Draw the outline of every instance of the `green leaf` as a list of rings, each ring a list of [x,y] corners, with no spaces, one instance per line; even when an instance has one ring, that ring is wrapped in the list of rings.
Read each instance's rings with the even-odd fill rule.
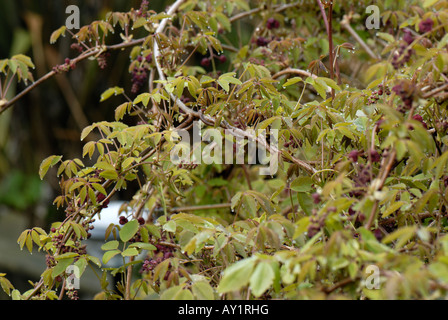
[[[387,235],[382,241],[382,243],[386,244],[394,241],[397,240],[395,244],[395,249],[398,249],[405,245],[409,240],[413,238],[417,230],[417,226],[413,225],[415,226],[409,226],[400,228],[392,233]]]
[[[390,43],[392,43],[396,40],[395,39],[392,35],[388,33],[379,32],[378,31],[377,36],[380,38]]]
[[[33,247],[32,237],[30,233],[27,233],[26,240],[25,238],[25,243],[29,252],[32,253]]]
[[[131,247],[129,248],[128,248],[121,253],[122,256],[124,257],[131,256],[135,256],[139,254],[139,252],[136,248],[132,247]]]
[[[0,285],[5,293],[9,296],[11,294],[11,290],[14,290],[14,286],[12,285],[10,281],[3,276],[0,275]]]
[[[218,292],[223,293],[235,291],[238,291],[249,283],[256,261],[255,256],[250,258],[244,259],[237,262],[224,270],[223,277],[218,287]]]
[[[103,264],[107,264],[113,257],[122,252],[119,250],[112,250],[110,251],[106,251],[103,256],[102,261]]]
[[[265,120],[258,125],[257,124],[256,131],[257,136],[258,134],[258,130],[264,130],[275,121],[281,118],[281,117],[276,116],[278,117],[272,117],[268,119]]]
[[[102,102],[108,99],[113,95],[118,95],[124,93],[124,89],[119,87],[114,87],[106,90],[101,96],[100,102]]]
[[[73,263],[74,259],[73,257],[69,258],[59,260],[57,264],[54,268],[52,272],[52,277],[54,278],[63,273],[67,268],[69,266]]]
[[[168,289],[163,292],[160,297],[161,300],[194,300],[193,294],[192,294],[190,290],[182,288],[181,286],[176,286]]]
[[[309,177],[297,177],[291,184],[291,190],[298,192],[307,192],[311,190],[312,188],[313,180]]]
[[[194,295],[196,299],[201,300],[214,300],[214,291],[212,287],[210,286],[208,282],[204,281],[200,281],[194,283],[191,288]]]
[[[62,156],[55,156],[53,155],[43,160],[40,166],[39,171],[39,175],[41,180],[42,180],[44,176],[45,176],[49,169],[59,162],[62,158]]]
[[[243,201],[245,209],[247,210],[251,217],[255,217],[257,213],[257,206],[255,201],[253,197],[249,195],[245,195],[243,198]]]
[[[147,93],[142,93],[137,96],[132,103],[135,105],[136,105],[141,102],[146,107],[148,104],[151,97],[151,94]]]
[[[118,249],[119,243],[117,240],[113,240],[106,243],[101,246],[101,249],[105,251]]]
[[[74,252],[69,252],[59,255],[55,256],[55,260],[61,260],[65,259],[74,258],[78,256],[79,256],[79,254]]]
[[[124,225],[119,232],[119,234],[121,241],[126,242],[133,238],[137,232],[139,227],[139,224],[137,220],[131,220]]]
[[[444,263],[440,262],[437,262],[430,264],[429,269],[432,274],[436,277],[443,283],[448,283],[448,265]]]
[[[283,85],[283,87],[285,87],[295,84],[299,82],[303,82],[303,79],[300,77],[295,77],[288,79]]]
[[[315,79],[317,80],[316,81],[322,84],[324,83],[328,86],[338,91],[342,90],[341,89],[337,83],[333,80],[329,78],[323,77],[319,77]]]
[[[232,210],[236,208],[239,204],[241,199],[241,197],[243,194],[242,192],[238,192],[232,197],[231,202],[231,208]]]
[[[129,157],[127,158],[123,161],[123,162],[121,166],[123,170],[127,169],[135,160],[135,158],[133,157]]]
[[[425,0],[423,4],[423,7],[426,8],[427,8],[433,5],[439,1],[440,0]]]
[[[11,294],[12,300],[23,300],[22,296],[21,296],[19,291],[16,289],[14,289]]]
[[[149,243],[139,242],[137,242],[130,245],[129,248],[133,248],[134,247],[144,250],[152,251],[158,249],[153,245]]]
[[[97,191],[101,193],[106,196],[107,196],[107,192],[106,191],[102,185],[97,183],[92,183],[92,187]]]
[[[273,283],[275,275],[274,271],[269,262],[259,262],[256,267],[250,278],[250,287],[255,297],[260,297]]]
[[[21,250],[23,250],[23,248],[25,244],[26,240],[28,236],[29,230],[24,230],[20,235],[17,241],[17,242],[19,245]]]
[[[106,161],[102,161],[95,164],[94,167],[99,169],[106,170],[115,171],[115,167],[113,165]]]
[[[163,230],[170,232],[173,232],[173,234],[176,230],[176,222],[173,220],[168,221],[165,225],[164,223]]]
[[[66,26],[61,26],[61,27],[53,32],[50,37],[50,43],[53,44],[56,42],[61,35],[64,36],[65,36]]]
[[[115,109],[115,120],[118,121],[122,120],[124,116],[129,109],[132,104],[131,102],[127,102],[122,104]]]
[[[79,271],[79,277],[81,277],[85,270],[88,264],[87,259],[85,257],[81,257],[81,258],[77,260],[74,264],[78,269]]]
[[[31,68],[35,68],[35,66],[32,61],[31,58],[25,55],[21,54],[16,54],[11,58],[19,61],[26,65],[27,67]]]
[[[96,126],[90,125],[92,126],[88,126],[83,129],[81,133],[81,141],[83,141],[91,132],[95,127]],[[91,141],[86,144],[86,145],[90,143],[94,145],[96,143],[93,141]],[[93,155],[93,150],[92,153]],[[83,155],[84,157],[84,154]]]
[[[229,92],[230,87],[229,85],[229,81],[226,79],[218,79],[217,81],[220,86],[227,92]]]
[[[402,201],[399,201],[395,202],[386,209],[382,215],[383,219],[384,218],[388,216],[402,207],[405,203]]]
[[[114,170],[115,171],[109,170],[107,170],[100,173],[100,176],[108,180],[116,180],[118,177],[118,173]]]

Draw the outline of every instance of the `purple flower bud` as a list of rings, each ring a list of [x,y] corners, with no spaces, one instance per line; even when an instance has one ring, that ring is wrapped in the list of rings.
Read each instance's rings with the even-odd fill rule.
[[[372,162],[379,162],[381,158],[380,154],[374,149],[372,149],[369,151],[370,157]]]
[[[319,204],[321,200],[321,198],[319,194],[317,193],[313,193],[312,196],[314,204]]]
[[[265,38],[263,37],[259,37],[256,41],[257,45],[261,47],[262,46],[268,46],[266,45],[270,42]]]
[[[434,23],[432,19],[428,18],[424,20],[422,20],[419,24],[419,28],[420,32],[424,33],[428,32],[432,30],[433,26]]]
[[[274,29],[279,28],[280,25],[278,20],[277,22],[277,20],[273,18],[269,18],[266,25],[269,30]]]
[[[201,61],[201,66],[206,67],[210,66],[210,59],[208,58],[203,58]]]
[[[403,40],[409,45],[414,41],[414,37],[413,36],[409,30],[405,30],[404,33]]]
[[[353,160],[351,161],[356,162],[358,159],[358,157],[360,153],[358,150],[352,150],[349,154],[348,156],[350,160]]]

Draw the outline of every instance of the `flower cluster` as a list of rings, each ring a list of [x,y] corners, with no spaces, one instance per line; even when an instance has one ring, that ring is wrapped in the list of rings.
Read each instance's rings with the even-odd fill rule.
[[[432,31],[432,27],[433,29],[434,21],[430,18],[426,18],[428,19],[422,20],[419,24],[419,31],[423,33],[426,33]]]
[[[211,58],[209,57],[203,57],[200,63],[202,67],[209,67],[211,64]],[[225,63],[227,61],[227,57],[223,54],[219,55],[214,55],[215,58],[221,63]]]
[[[149,65],[152,61],[152,54],[149,54],[144,57],[140,54],[137,58],[137,62],[131,72],[131,76],[132,76],[131,80],[132,84],[131,92],[135,94],[139,92],[146,82],[148,78],[148,73],[150,69]]]
[[[365,192],[366,188],[371,181],[370,165],[368,165],[358,164],[358,170],[357,174],[353,177],[354,185],[354,190],[352,190],[349,194],[350,196],[357,197],[363,196]]]
[[[269,30],[276,29],[280,27],[280,25],[279,21],[271,17],[267,21],[266,26]]]
[[[330,207],[320,216],[318,216],[318,212],[314,209],[310,218],[310,224],[308,227],[307,231],[307,235],[310,239],[311,238],[317,234],[324,226],[325,225],[325,221],[328,215],[333,212],[336,212],[337,209],[334,207]]]
[[[395,94],[399,96],[404,104],[405,105],[400,105],[396,108],[401,112],[404,113],[412,107],[414,91],[415,90],[415,86],[407,81],[402,81],[393,87],[392,90]]]
[[[137,12],[137,16],[140,17],[146,18],[148,14],[149,1],[147,0],[143,0],[139,9]]]
[[[407,63],[409,62],[411,58],[414,53],[414,49],[407,47],[409,46],[407,42],[403,42],[405,43],[401,43],[395,55],[393,56],[392,63],[393,66],[396,70],[402,67]]]
[[[373,91],[371,95],[368,99],[367,105],[375,104],[384,94],[388,96],[389,94],[390,96],[391,92],[388,86],[383,86],[383,84],[379,84],[378,86],[378,90]]]
[[[178,164],[178,168],[189,170],[192,170],[197,168],[198,164],[197,164],[186,162],[182,160],[181,163]]]
[[[155,244],[156,249],[154,253],[153,257],[145,260],[142,267],[140,271],[142,273],[153,271],[156,266],[165,260],[170,258],[173,257],[173,253],[174,249],[173,247],[158,243],[159,244]]]

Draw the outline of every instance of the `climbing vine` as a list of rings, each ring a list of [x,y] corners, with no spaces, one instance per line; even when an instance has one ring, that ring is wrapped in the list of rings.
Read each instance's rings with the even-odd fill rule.
[[[129,55],[130,92],[118,86],[109,88],[98,99],[99,104],[121,99],[114,109],[115,121],[95,122],[83,129],[79,138],[85,142],[80,159],[65,159],[63,155],[48,155],[38,170],[42,180],[50,172],[59,176],[61,189],[53,204],[65,212],[65,218],[47,230],[37,227],[23,231],[17,241],[21,249],[45,251],[47,258],[40,278],[28,291],[20,292],[0,273],[0,285],[14,299],[78,299],[76,290],[68,288],[67,266],[77,266],[81,278],[87,267],[101,268],[103,275],[98,277],[102,288],[95,299],[320,299],[340,297],[354,299],[435,299],[448,297],[448,239],[447,232],[448,152],[447,123],[448,85],[448,4],[444,1],[374,1],[380,12],[380,30],[366,28],[368,1],[211,1],[177,0],[163,12],[150,11],[147,1],[127,12],[111,12],[74,32],[63,26],[52,34],[51,43],[70,35],[76,58],[68,58],[40,79],[34,79],[32,60],[21,54],[0,61],[1,98],[0,114],[41,83],[61,72],[69,72],[86,59],[96,59],[100,69],[107,65],[110,51]],[[243,137],[269,147],[269,153],[278,157],[278,170],[270,175],[259,175],[259,162],[208,163],[191,161],[175,163],[171,157],[179,130],[191,131],[200,120],[202,133],[213,127],[224,139]],[[94,222],[118,192],[132,185],[139,189],[121,208],[116,222],[107,229],[101,258],[88,254],[85,242],[90,237]],[[5,99],[11,81],[23,81],[28,85],[15,98]],[[277,147],[257,134],[256,130],[278,131]],[[104,268],[116,256],[124,257],[122,266]],[[372,289],[368,270],[373,266],[379,271]],[[114,288],[107,284],[107,273],[120,279]],[[114,34],[120,34],[122,42],[112,44],[109,39]],[[202,139],[200,149],[212,145]]]

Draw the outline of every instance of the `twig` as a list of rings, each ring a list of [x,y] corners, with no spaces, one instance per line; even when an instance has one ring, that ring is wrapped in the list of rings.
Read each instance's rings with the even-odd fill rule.
[[[147,39],[145,38],[135,40],[114,45],[106,46],[98,46],[94,48],[90,51],[87,51],[74,59],[70,60],[69,64],[75,64],[89,58],[97,55],[103,52],[122,49],[137,45],[142,43]],[[11,107],[19,100],[35,88],[47,80],[58,74],[58,71],[52,70],[37,80],[14,97],[10,100],[5,102],[0,102],[0,115],[5,111]]]
[[[248,188],[251,190],[253,190],[251,182],[249,173],[247,168],[245,164],[242,164],[243,173],[244,173],[246,180],[248,184]]]
[[[432,90],[423,94],[422,95],[423,98],[429,98],[438,93],[448,88],[448,82],[443,85]]]
[[[396,153],[396,149],[392,150],[388,157],[387,162],[378,184],[375,189],[375,191],[378,191],[382,189],[385,183],[385,181],[390,173],[393,167],[394,161],[395,163]],[[367,230],[372,226],[373,222],[376,217],[377,210],[379,205],[379,200],[375,200],[375,202],[373,206],[368,220],[365,226]]]
[[[230,23],[235,21],[251,15],[260,12],[265,9],[262,7],[258,8],[255,8],[248,11],[242,12],[230,18],[229,19]],[[296,6],[300,5],[301,2],[296,2],[294,3],[288,4],[275,6],[274,9],[275,12],[280,12]]]
[[[130,296],[130,291],[132,276],[132,264],[128,266],[127,271],[126,287],[125,292],[125,300],[130,300],[131,294]],[[131,256],[130,258],[130,262],[133,262],[134,260],[134,256]]]
[[[282,75],[289,74],[295,74],[306,77],[310,77],[314,79],[319,77],[307,71],[301,69],[293,68],[287,68],[285,69],[280,71],[274,74],[272,77],[274,79],[281,77]]]
[[[348,16],[344,16],[341,22],[341,24],[353,37],[369,55],[372,59],[378,60],[380,59],[370,48],[364,41],[356,32],[350,25]]]
[[[348,277],[335,284],[331,287],[327,288],[323,288],[323,291],[327,294],[331,293],[339,288],[340,288],[346,285],[355,281],[356,280],[349,277]]]
[[[219,204],[201,205],[184,207],[180,207],[172,208],[171,211],[172,213],[176,213],[186,211],[193,211],[206,210],[210,210],[224,208],[230,208],[232,204],[228,203],[222,203],[224,204]]]

